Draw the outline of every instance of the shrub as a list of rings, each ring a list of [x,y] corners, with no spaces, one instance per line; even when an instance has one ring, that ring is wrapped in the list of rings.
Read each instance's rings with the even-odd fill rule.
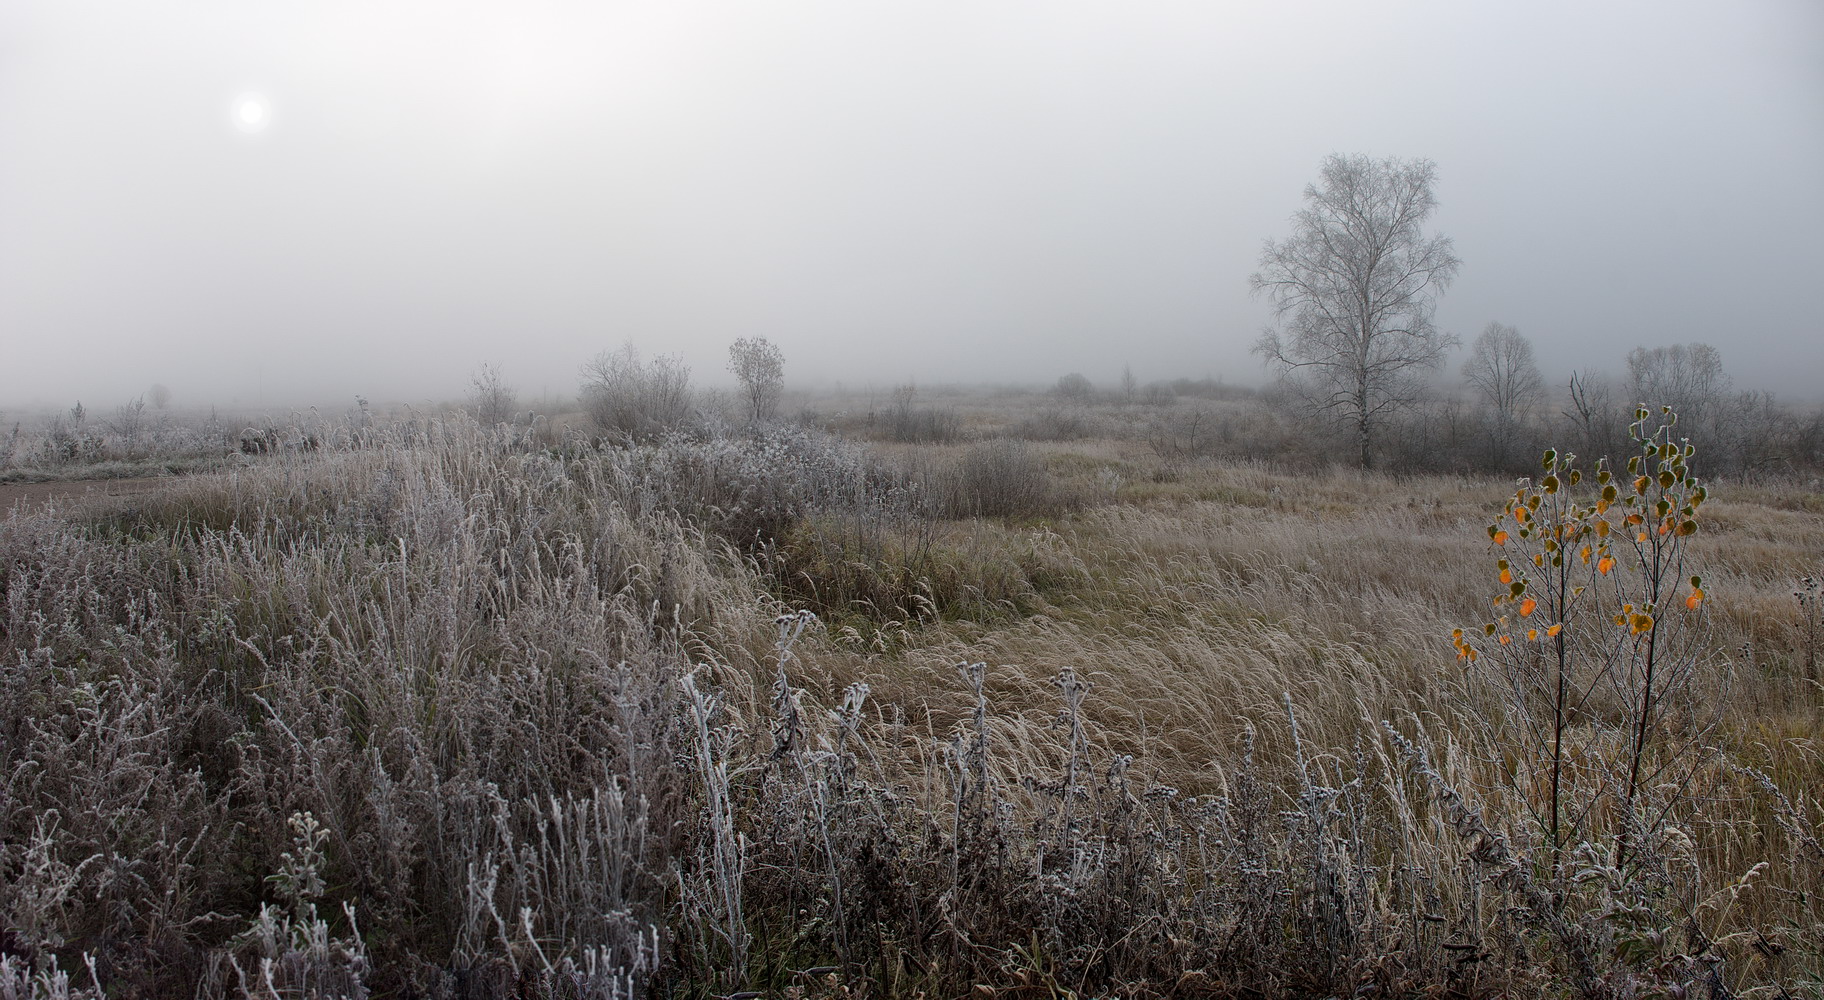
[[[998,439],[971,447],[958,462],[953,496],[948,514],[953,517],[1028,517],[1054,515],[1064,506],[1062,493],[1055,485],[1041,458],[1024,442],[1010,439]]]
[[[511,385],[507,383],[499,367],[485,362],[471,375],[468,396],[468,405],[470,412],[478,422],[485,426],[491,426],[512,421],[517,400],[517,394]]]
[[[600,490],[640,517],[655,512],[671,514],[724,540],[748,547],[773,540],[802,518],[824,512],[846,510],[874,503],[893,487],[889,479],[856,449],[824,434],[799,428],[775,427],[750,438],[718,436],[701,439],[673,436],[649,445],[608,453],[586,468]]]
[[[1089,404],[1094,394],[1094,387],[1088,378],[1079,373],[1069,373],[1059,378],[1054,388],[1055,393],[1062,399],[1072,404],[1081,406]]]
[[[1713,651],[1707,645],[1706,596],[1688,551],[1709,492],[1690,471],[1695,447],[1672,435],[1677,416],[1668,408],[1655,415],[1642,408],[1630,430],[1636,450],[1619,476],[1600,464],[1588,485],[1572,455],[1546,450],[1538,480],[1524,480],[1486,531],[1497,553],[1493,620],[1451,637],[1462,662],[1485,661],[1507,702],[1512,732],[1510,781],[1531,819],[1512,824],[1514,859],[1498,863],[1527,865],[1518,890],[1542,926],[1557,938],[1565,972],[1586,994],[1599,990],[1599,981],[1631,976],[1670,989],[1685,989],[1701,966],[1697,957],[1668,961],[1674,935],[1687,935],[1691,956],[1704,956],[1710,946],[1683,905],[1697,889],[1687,835],[1682,829],[1702,806],[1689,791],[1713,763],[1714,751],[1706,749],[1716,693],[1693,690],[1692,681]]]
[[[1066,441],[1082,439],[1092,434],[1092,423],[1085,410],[1079,407],[1066,407],[1049,406],[1041,408],[1038,412],[1023,419],[1013,430],[1014,436],[1027,440],[1040,441]]]
[[[916,387],[909,384],[897,387],[894,391],[894,398],[885,415],[885,431],[888,439],[899,443],[948,443],[960,437],[961,421],[954,410],[914,406]]]
[[[646,441],[666,432],[685,427],[691,416],[689,369],[677,356],[663,355],[643,364],[635,347],[630,342],[618,351],[601,353],[582,367],[581,399],[585,410],[596,427],[624,441]]]

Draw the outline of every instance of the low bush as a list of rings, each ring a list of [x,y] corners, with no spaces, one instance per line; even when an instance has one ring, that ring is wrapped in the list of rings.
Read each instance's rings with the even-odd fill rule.
[[[954,484],[948,499],[946,515],[953,517],[1039,517],[1055,515],[1069,505],[1065,493],[1055,485],[1041,457],[1021,440],[997,439],[974,446],[964,453],[957,463]]]
[[[689,368],[678,357],[666,355],[643,362],[631,342],[618,351],[604,352],[582,366],[580,395],[584,411],[596,428],[621,441],[641,442],[688,427],[693,415]]]

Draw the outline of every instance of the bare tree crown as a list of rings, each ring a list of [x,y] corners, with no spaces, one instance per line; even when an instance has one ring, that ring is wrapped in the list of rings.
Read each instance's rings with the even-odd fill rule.
[[[1687,427],[1694,427],[1707,417],[1729,390],[1730,380],[1724,369],[1720,353],[1714,346],[1699,342],[1686,345],[1635,348],[1626,358],[1633,403],[1650,407],[1669,406],[1683,418]]]
[[[738,338],[730,347],[729,369],[737,378],[741,385],[749,419],[756,422],[771,418],[775,413],[783,387],[783,355],[779,348],[764,337]]]
[[[1492,321],[1474,342],[1462,369],[1463,376],[1490,418],[1494,462],[1503,463],[1510,459],[1514,439],[1520,427],[1533,415],[1543,391],[1543,379],[1536,363],[1531,343],[1516,327]]]
[[[1290,238],[1265,242],[1251,289],[1272,301],[1279,326],[1265,332],[1253,349],[1294,379],[1317,406],[1336,413],[1354,427],[1363,466],[1371,464],[1373,435],[1385,416],[1413,402],[1420,393],[1422,370],[1435,368],[1457,340],[1432,325],[1436,299],[1454,278],[1461,264],[1448,237],[1424,234],[1422,226],[1435,208],[1435,164],[1425,160],[1375,159],[1333,154],[1321,166],[1321,182],[1305,188],[1306,207],[1295,215]]]

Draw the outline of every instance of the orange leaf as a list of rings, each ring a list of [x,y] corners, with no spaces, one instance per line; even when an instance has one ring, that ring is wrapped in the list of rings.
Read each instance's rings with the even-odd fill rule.
[[[1493,537],[1494,542],[1498,545],[1504,545],[1509,536],[1506,531],[1497,531]]]
[[[1535,599],[1528,597],[1520,604],[1520,615],[1523,617],[1530,616],[1537,607],[1537,603]]]
[[[1554,637],[1559,634],[1563,627],[1563,623],[1558,623],[1550,626],[1546,629],[1547,636]]]
[[[1500,571],[1499,582],[1505,585],[1513,582],[1511,571],[1506,568]]]
[[[1616,564],[1616,560],[1611,556],[1604,556],[1598,563],[1598,570],[1599,574],[1606,576],[1613,568]]]
[[[1685,602],[1686,609],[1697,609],[1705,597],[1704,592],[1698,588],[1693,588],[1692,592],[1687,598]]]
[[[1529,629],[1527,633],[1527,638],[1530,640],[1538,640],[1539,633],[1537,629]]]
[[[1499,644],[1504,646],[1510,644],[1513,636],[1504,634],[1497,639]]]

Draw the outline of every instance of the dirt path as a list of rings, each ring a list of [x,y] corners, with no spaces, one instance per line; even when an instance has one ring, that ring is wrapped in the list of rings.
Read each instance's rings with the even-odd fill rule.
[[[154,491],[175,481],[174,477],[141,477],[103,480],[79,480],[32,483],[0,483],[0,518],[15,512],[27,513],[51,501],[88,500],[127,496]]]

